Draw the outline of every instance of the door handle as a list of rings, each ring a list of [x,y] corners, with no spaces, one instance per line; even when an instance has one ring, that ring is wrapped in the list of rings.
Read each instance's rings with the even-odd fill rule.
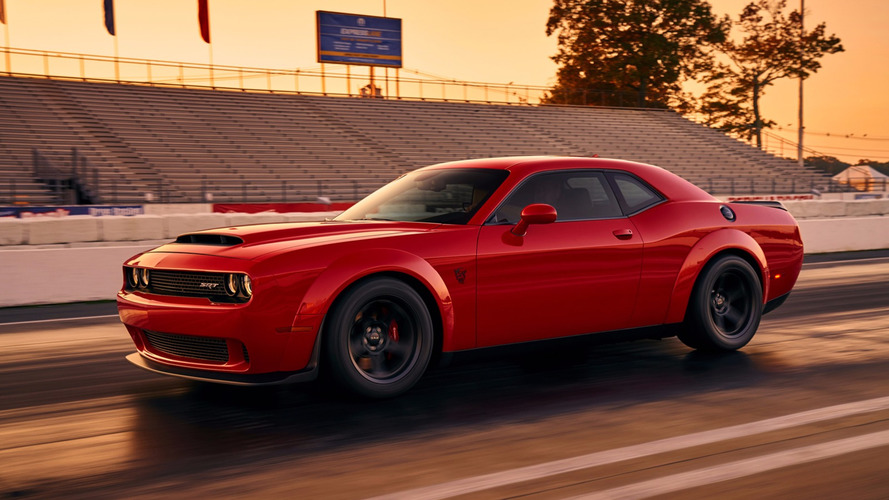
[[[614,236],[622,240],[627,240],[632,238],[633,234],[632,229],[619,229],[613,231]]]

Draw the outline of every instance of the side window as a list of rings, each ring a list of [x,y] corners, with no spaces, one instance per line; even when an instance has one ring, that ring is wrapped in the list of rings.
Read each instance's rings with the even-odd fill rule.
[[[523,208],[534,203],[544,203],[554,207],[558,215],[557,221],[584,220],[618,217],[622,215],[619,205],[602,172],[580,171],[561,172],[539,174],[530,178],[517,187],[497,210],[491,221],[502,223],[517,223]]]
[[[614,173],[612,178],[626,205],[628,215],[632,214],[640,211],[661,201],[663,197],[634,176],[621,173]]]

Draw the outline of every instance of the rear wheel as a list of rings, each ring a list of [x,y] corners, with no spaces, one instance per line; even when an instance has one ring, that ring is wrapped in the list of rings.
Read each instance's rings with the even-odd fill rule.
[[[682,342],[693,348],[711,351],[727,351],[739,349],[750,341],[757,330],[762,314],[763,301],[761,284],[757,273],[749,263],[740,257],[728,255],[716,259],[707,264],[696,283],[689,301],[685,324],[679,337]]]
[[[346,292],[332,309],[324,336],[324,354],[326,363],[335,382],[352,393],[371,398],[391,397],[404,393],[417,383],[429,364],[433,342],[433,327],[429,312],[419,294],[404,282],[389,278],[376,278],[360,284]]]

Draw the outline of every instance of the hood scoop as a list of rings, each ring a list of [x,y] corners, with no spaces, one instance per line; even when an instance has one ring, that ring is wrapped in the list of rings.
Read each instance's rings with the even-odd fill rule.
[[[176,239],[175,243],[221,246],[233,246],[243,244],[244,240],[239,237],[228,235],[200,233],[193,234],[187,234],[181,235]]]

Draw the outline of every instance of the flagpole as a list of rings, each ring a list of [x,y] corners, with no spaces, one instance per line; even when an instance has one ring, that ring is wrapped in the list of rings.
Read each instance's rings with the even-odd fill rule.
[[[4,26],[5,48],[5,68],[8,75],[11,75],[11,59],[10,52],[9,29],[9,25],[8,18],[5,7],[4,0],[0,0],[0,20]]]
[[[118,39],[116,35],[114,35],[114,49],[115,71],[115,79],[117,83],[120,83],[120,75],[119,60],[119,56]]]
[[[211,88],[215,90],[215,82],[214,73],[213,56],[212,43],[208,43],[209,50],[210,78]]]
[[[116,33],[116,29],[114,8],[114,4],[113,0],[104,0],[103,4],[105,28],[114,40],[114,67],[115,81],[120,84],[119,54],[118,39]]]
[[[5,55],[6,71],[8,75],[11,75],[11,58],[10,53],[9,30],[9,23],[4,23],[5,29]]]
[[[209,60],[210,85],[215,91],[215,80],[213,60],[212,40],[211,35],[209,13],[209,0],[198,0],[198,20],[202,39],[208,44]]]

